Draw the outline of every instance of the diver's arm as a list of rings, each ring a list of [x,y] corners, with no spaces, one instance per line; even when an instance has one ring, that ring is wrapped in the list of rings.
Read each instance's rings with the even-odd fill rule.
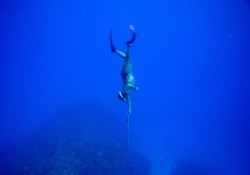
[[[111,52],[114,52],[124,59],[126,58],[126,54],[123,52],[116,49],[113,43],[112,36],[112,29],[110,32],[110,44]]]
[[[129,96],[128,96],[126,100],[127,101],[128,109],[128,113],[127,113],[130,117],[131,113],[131,100]]]
[[[138,91],[139,89],[139,88],[133,85],[129,85],[129,88],[132,90]]]

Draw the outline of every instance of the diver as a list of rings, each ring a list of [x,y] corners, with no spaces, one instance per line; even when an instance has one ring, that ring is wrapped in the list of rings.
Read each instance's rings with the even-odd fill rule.
[[[138,91],[139,88],[135,86],[135,79],[133,75],[132,74],[132,64],[130,52],[132,46],[136,38],[137,34],[135,27],[133,25],[129,25],[129,28],[132,33],[132,39],[126,42],[127,48],[127,49],[126,53],[125,53],[121,51],[117,50],[113,44],[112,37],[112,31],[111,29],[110,36],[110,40],[111,52],[115,52],[117,54],[124,60],[123,65],[121,72],[121,76],[123,81],[122,88],[123,89],[119,92],[118,93],[118,98],[123,101],[126,101],[128,106],[128,110],[127,115],[130,116],[131,114],[131,100],[129,96],[130,94],[133,90]]]

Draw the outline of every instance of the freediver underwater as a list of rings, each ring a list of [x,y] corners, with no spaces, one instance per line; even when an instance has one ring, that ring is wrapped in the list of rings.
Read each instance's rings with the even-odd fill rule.
[[[121,71],[121,76],[123,81],[121,91],[118,92],[118,99],[120,99],[122,101],[127,102],[128,109],[127,113],[126,124],[127,137],[126,142],[127,145],[129,142],[129,137],[128,139],[129,131],[129,118],[131,115],[131,102],[130,93],[133,91],[137,91],[140,89],[136,86],[135,85],[135,78],[132,73],[132,67],[131,52],[131,48],[136,38],[137,34],[135,27],[133,25],[129,25],[129,28],[132,34],[132,39],[126,42],[127,48],[126,53],[116,49],[113,43],[112,36],[112,29],[110,32],[110,42],[111,52],[114,53],[115,53],[123,59],[123,65]]]

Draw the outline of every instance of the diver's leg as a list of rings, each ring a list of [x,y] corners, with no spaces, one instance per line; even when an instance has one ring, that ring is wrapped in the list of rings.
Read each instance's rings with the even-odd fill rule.
[[[126,58],[126,54],[123,52],[116,49],[115,52],[117,54],[122,58],[125,59]]]
[[[110,36],[110,42],[111,52],[114,52],[120,56],[120,57],[125,58],[126,56],[127,55],[123,52],[116,49],[113,43],[112,38],[112,31],[111,29]]]
[[[126,57],[128,59],[130,59],[130,53],[131,47],[134,42],[136,38],[137,34],[135,27],[133,25],[129,25],[129,28],[132,33],[132,36],[131,40],[130,40],[126,42],[127,46]]]
[[[123,79],[129,78],[128,77],[128,75],[132,74],[132,64],[130,59],[125,59],[123,65],[121,72],[121,75]]]
[[[128,44],[130,45],[127,45],[127,50],[125,55],[126,57],[126,59],[130,60],[131,58],[131,53],[130,55],[131,51],[130,53],[132,44]]]

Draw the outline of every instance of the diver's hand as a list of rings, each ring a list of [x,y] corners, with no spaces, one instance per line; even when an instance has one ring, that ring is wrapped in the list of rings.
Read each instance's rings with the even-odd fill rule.
[[[131,114],[131,110],[128,110],[127,115],[130,116]]]

